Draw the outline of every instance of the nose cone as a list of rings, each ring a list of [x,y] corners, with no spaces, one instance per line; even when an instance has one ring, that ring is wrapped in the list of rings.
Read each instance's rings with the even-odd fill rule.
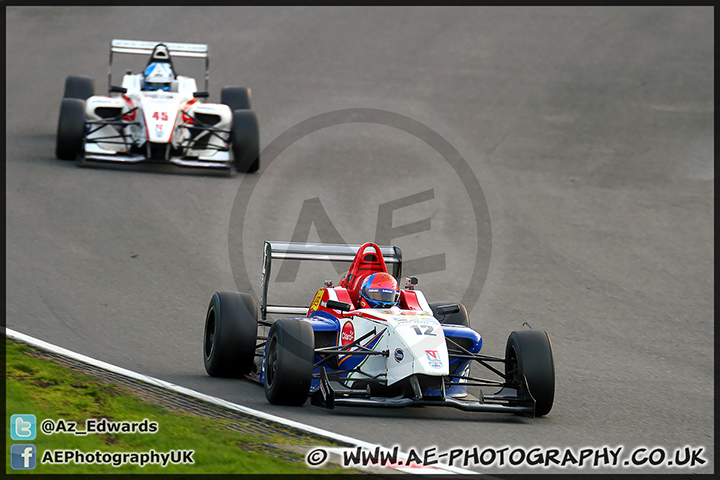
[[[159,94],[157,95],[143,97],[142,102],[143,113],[147,132],[147,139],[154,143],[167,143],[171,140],[179,109],[179,101],[172,94],[166,95]]]

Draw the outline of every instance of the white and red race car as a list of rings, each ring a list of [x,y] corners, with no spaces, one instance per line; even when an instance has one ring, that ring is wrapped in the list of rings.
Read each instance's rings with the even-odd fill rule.
[[[312,404],[332,409],[338,406],[378,407],[443,406],[469,411],[517,414],[531,417],[548,415],[554,402],[555,374],[552,348],[548,334],[544,330],[522,329],[511,332],[507,340],[504,358],[480,353],[483,342],[481,335],[470,326],[466,307],[454,302],[429,302],[417,287],[417,277],[406,277],[405,289],[400,289],[396,279],[402,278],[402,251],[396,246],[382,246],[369,242],[362,245],[348,245],[265,241],[259,304],[251,294],[239,292],[215,292],[208,307],[204,329],[203,356],[206,372],[213,377],[245,377],[264,385],[267,400],[272,404],[301,406],[310,398]],[[337,287],[327,279],[309,305],[270,304],[268,298],[272,260],[352,262]],[[362,290],[379,275],[397,285],[387,290],[380,286],[375,291],[391,294],[391,306],[366,305]],[[490,379],[471,372],[471,365],[490,374]]]
[[[249,89],[235,86],[227,86],[221,90],[221,103],[206,103],[209,73],[209,47],[203,44],[168,43],[115,39],[111,41],[107,95],[94,95],[93,78],[71,75],[66,80],[64,97],[61,104],[57,133],[56,156],[61,159],[74,160],[81,166],[89,162],[113,162],[136,163],[142,162],[169,163],[185,167],[199,167],[241,172],[256,172],[259,167],[259,128],[256,114],[251,109]],[[113,54],[133,54],[150,55],[143,73],[125,73],[121,86],[113,86],[112,77]],[[205,59],[205,90],[199,92],[194,78],[175,74],[173,57]]]

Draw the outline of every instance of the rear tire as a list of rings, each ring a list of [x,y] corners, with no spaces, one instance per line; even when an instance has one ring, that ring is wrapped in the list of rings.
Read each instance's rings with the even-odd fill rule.
[[[249,294],[237,292],[218,292],[213,295],[208,308],[204,332],[203,352],[204,364],[206,371],[210,376],[240,378],[247,374],[251,371],[254,362],[257,337],[257,328],[258,308],[255,299]]]
[[[436,319],[438,319],[442,324],[459,325],[469,327],[469,323],[467,311],[463,304],[459,303],[460,311],[456,313],[448,314],[444,316],[437,313],[437,308],[446,305],[454,304],[457,302],[433,302],[429,304]]]
[[[221,103],[230,106],[231,111],[240,110],[247,110],[251,109],[251,96],[250,89],[236,86],[226,86],[221,91]]]
[[[64,95],[63,98],[74,98],[83,100],[87,100],[89,97],[94,95],[94,81],[91,77],[83,76],[68,76],[66,79]]]
[[[309,323],[302,320],[288,318],[278,320],[274,323],[269,332],[264,364],[264,383],[266,398],[271,404],[282,405],[300,406],[304,404],[308,397],[312,380],[314,353],[314,336],[312,327]]]
[[[63,160],[72,160],[76,158],[81,150],[85,133],[85,101],[75,98],[64,98],[61,103],[60,113],[58,122],[56,142],[56,157]]]
[[[237,172],[246,173],[252,173],[258,171],[260,159],[259,140],[259,128],[256,114],[250,110],[235,110],[233,114],[231,136],[231,146],[234,158],[234,162]]]
[[[535,411],[535,416],[543,416],[550,412],[553,404],[555,380],[553,354],[549,337],[545,331],[537,330],[522,330],[512,332],[508,339],[506,347],[506,378],[509,383],[519,382],[521,376],[525,375],[530,392],[536,402]]]

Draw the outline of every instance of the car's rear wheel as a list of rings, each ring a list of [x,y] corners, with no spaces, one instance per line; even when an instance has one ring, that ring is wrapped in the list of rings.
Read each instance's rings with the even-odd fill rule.
[[[89,97],[94,95],[94,81],[91,77],[83,76],[67,76],[65,84],[65,88],[63,98],[74,98],[83,100],[87,100]]]
[[[231,377],[238,378],[247,374],[251,371],[254,361],[256,348],[258,308],[255,299],[249,294],[237,292],[217,292],[212,297],[207,312],[204,332],[203,355],[205,368],[208,374],[215,377]]]
[[[237,86],[226,86],[221,91],[221,103],[230,107],[231,111],[240,110],[247,110],[251,109],[251,94],[249,89]]]
[[[56,142],[56,154],[57,158],[65,160],[72,160],[77,157],[82,147],[85,130],[85,101],[75,98],[66,98],[61,101],[60,113],[58,122]]]
[[[443,324],[458,325],[469,327],[469,323],[467,311],[463,304],[455,302],[451,302],[433,302],[429,303],[434,316]],[[459,307],[459,312],[442,315],[438,311],[438,307],[449,305],[454,305],[456,303]]]
[[[506,347],[506,382],[511,383],[518,383],[522,375],[526,377],[529,390],[536,402],[535,411],[535,416],[543,416],[550,412],[554,399],[555,375],[552,348],[549,337],[545,331],[531,329],[515,331],[510,334]]]
[[[260,157],[259,127],[256,114],[250,110],[235,110],[233,113],[233,120],[231,134],[231,145],[234,158],[234,162],[237,172],[243,172],[252,173],[257,171],[259,167]]]
[[[266,349],[264,371],[264,383],[266,398],[271,404],[299,406],[303,405],[308,397],[312,380],[314,352],[314,338],[312,326],[306,321],[289,318],[277,320],[270,329]]]

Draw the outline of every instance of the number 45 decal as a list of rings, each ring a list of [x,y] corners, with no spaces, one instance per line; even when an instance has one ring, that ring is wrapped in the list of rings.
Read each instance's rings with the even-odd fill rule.
[[[154,112],[152,116],[153,119],[157,120],[168,121],[169,117],[167,112]]]
[[[434,330],[434,327],[430,325],[425,325],[422,327],[426,330],[423,332],[419,326],[415,325],[412,326],[412,327],[417,335],[423,335],[436,336],[436,334],[431,332],[435,331]]]

